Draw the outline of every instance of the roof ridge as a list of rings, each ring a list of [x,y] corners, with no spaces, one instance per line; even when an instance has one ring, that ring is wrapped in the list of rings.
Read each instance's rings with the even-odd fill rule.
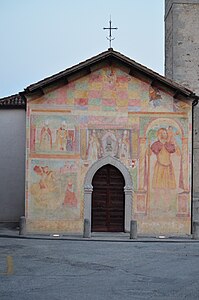
[[[105,60],[110,60],[114,59],[119,62],[124,64],[132,70],[135,70],[141,74],[144,74],[150,78],[152,82],[156,81],[159,83],[164,85],[173,90],[174,90],[174,94],[175,93],[183,95],[187,97],[191,97],[194,99],[199,99],[199,97],[193,93],[193,92],[182,85],[156,72],[141,64],[121,53],[117,51],[112,48],[108,48],[108,49],[92,57],[78,63],[55,74],[45,78],[37,82],[32,84],[25,88],[23,92],[8,97],[9,99],[6,97],[0,100],[3,106],[2,100],[5,101],[9,100],[11,104],[14,101],[13,98],[17,98],[19,94],[24,95],[24,97],[30,93],[37,91],[35,90],[40,90],[44,87],[63,79],[67,82],[68,76],[76,74],[80,71],[84,70],[90,72],[90,67],[93,65]]]

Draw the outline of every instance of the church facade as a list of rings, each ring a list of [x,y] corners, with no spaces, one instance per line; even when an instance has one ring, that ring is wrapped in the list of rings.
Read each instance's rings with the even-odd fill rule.
[[[25,196],[25,213],[28,232],[82,232],[84,220],[89,219],[92,231],[116,231],[125,232],[129,231],[131,219],[138,221],[138,234],[173,234],[178,235],[191,234],[192,168],[192,106],[196,104],[197,98],[191,91],[165,78],[110,48],[110,49],[75,66],[27,87],[21,96],[27,100],[26,119],[26,173]]]
[[[90,221],[92,231],[128,231],[131,219],[138,221],[138,234],[190,234],[193,221],[199,220],[198,160],[199,156],[198,123],[198,98],[194,93],[198,94],[198,66],[197,61],[199,0],[165,0],[165,73],[168,79],[152,71],[119,53],[111,49],[75,66],[30,86],[21,93],[0,99],[1,128],[0,135],[1,142],[0,153],[0,180],[1,184],[0,195],[0,224],[18,224],[20,216],[26,215],[28,232],[82,232],[85,218]]]

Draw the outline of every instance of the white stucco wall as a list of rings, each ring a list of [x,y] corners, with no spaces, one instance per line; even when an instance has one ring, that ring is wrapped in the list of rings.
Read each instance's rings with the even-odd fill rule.
[[[25,186],[25,119],[25,109],[2,109],[0,112],[0,206],[1,204],[0,213],[0,222],[18,222],[20,217],[20,216],[24,215],[25,195],[24,196]]]

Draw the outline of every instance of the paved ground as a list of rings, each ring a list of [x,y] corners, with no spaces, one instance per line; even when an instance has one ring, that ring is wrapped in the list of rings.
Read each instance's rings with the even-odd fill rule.
[[[193,241],[157,242],[146,242],[96,241],[60,240],[7,238],[0,236],[0,300],[49,300],[54,299],[85,300],[104,300],[111,299],[115,300],[138,299],[183,299],[194,300],[199,299],[199,244]]]

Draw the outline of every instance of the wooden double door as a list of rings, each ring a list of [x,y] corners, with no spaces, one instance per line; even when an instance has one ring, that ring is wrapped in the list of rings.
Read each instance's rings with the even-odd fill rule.
[[[92,200],[92,217],[91,230],[94,232],[124,232],[124,198],[125,200],[124,191],[124,184],[125,184],[123,176],[119,170],[115,167],[108,164],[99,169],[94,175],[92,183],[93,187]]]

